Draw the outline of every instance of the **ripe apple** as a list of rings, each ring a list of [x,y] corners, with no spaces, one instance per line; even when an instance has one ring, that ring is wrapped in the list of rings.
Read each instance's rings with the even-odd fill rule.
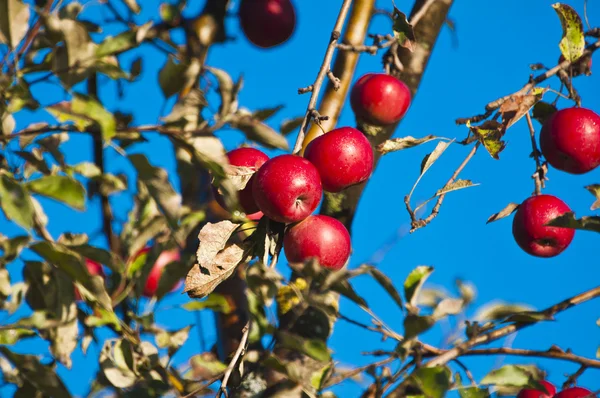
[[[305,158],[315,165],[319,172],[324,190],[331,192],[338,192],[350,186],[358,184],[367,180],[373,172],[374,160],[373,151],[370,143],[363,133],[353,127],[342,127],[331,131],[313,140],[308,146],[305,152]]]
[[[287,260],[292,263],[300,263],[312,258],[316,258],[321,266],[336,270],[341,269],[346,263],[350,255],[351,247],[351,242],[349,233],[344,225],[336,219],[328,216],[320,215],[313,215],[300,222],[291,226],[285,233],[283,246]]]
[[[574,398],[593,397],[597,397],[597,395],[592,393],[590,390],[580,387],[575,386],[575,387],[568,388],[559,392],[558,394],[554,395],[554,398]]]
[[[516,398],[551,398],[555,395],[556,391],[556,387],[548,381],[543,380],[539,382],[546,388],[547,393],[542,392],[544,391],[533,389],[522,389],[518,394]]]
[[[105,274],[103,268],[101,264],[91,260],[87,259],[86,258],[85,263],[86,267],[90,275],[93,276],[98,275],[105,279]],[[74,292],[76,301],[82,301],[83,299],[78,289],[75,286],[75,290]]]
[[[513,235],[518,245],[527,253],[539,257],[552,257],[557,255],[564,251],[570,244],[574,236],[575,230],[570,228],[565,228],[549,226],[544,225],[555,218],[571,211],[571,210],[563,201],[556,197],[551,195],[537,195],[527,199],[521,204],[516,213],[513,220]]]
[[[600,116],[591,110],[584,108],[573,107],[559,110],[549,117],[543,125],[540,135],[540,145],[542,153],[548,162],[555,168],[573,174],[582,174],[590,171],[600,165]]]
[[[180,254],[177,249],[163,251],[157,258],[146,280],[143,292],[144,296],[149,298],[154,296],[156,294],[161,276],[166,266],[171,263],[180,260]],[[132,262],[136,261],[140,256],[145,255],[152,249],[149,247],[145,247],[138,252],[133,258]],[[181,282],[182,281],[176,282],[171,290],[172,291],[176,290],[180,286]]]
[[[294,6],[290,0],[240,0],[239,17],[241,28],[248,40],[257,46],[263,48],[270,48],[281,44],[288,40],[294,32],[296,24],[296,15]]]
[[[390,75],[380,73],[376,74],[371,73],[363,76],[356,82],[351,91],[350,101],[352,109],[357,117],[371,124],[381,126],[393,124],[399,121],[406,113],[411,103],[411,91],[405,83]]]
[[[231,166],[249,167],[257,170],[270,158],[258,149],[246,147],[242,147],[228,152],[226,155]],[[254,200],[252,193],[252,183],[254,178],[254,174],[244,189],[238,192],[238,199],[241,209],[246,213],[248,218],[252,220],[260,216],[256,214],[259,210]],[[224,208],[226,208],[224,200],[221,194],[219,194],[216,188],[213,188],[216,201]]]
[[[318,171],[314,165],[305,158],[295,155],[285,155],[275,156],[265,163],[254,176],[254,180],[252,188],[255,201],[259,208],[266,216],[275,221],[285,223],[290,223],[302,220],[312,213],[318,207],[322,194],[322,186]]]

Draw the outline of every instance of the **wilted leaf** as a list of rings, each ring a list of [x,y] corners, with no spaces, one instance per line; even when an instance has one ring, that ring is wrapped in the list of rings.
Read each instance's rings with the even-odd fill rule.
[[[558,217],[546,224],[546,225],[551,226],[569,228],[596,232],[600,232],[600,216],[585,216],[579,219],[576,219],[573,212],[570,212]]]
[[[377,149],[380,153],[385,154],[392,152],[410,148],[414,147],[433,140],[440,139],[440,138],[433,135],[429,135],[422,138],[415,138],[410,136],[399,138],[390,139],[377,146]]]
[[[504,149],[506,144],[502,139],[505,132],[505,126],[494,120],[489,120],[478,126],[471,126],[468,122],[467,125],[470,130],[483,145],[493,158],[497,160],[499,159],[499,153]]]
[[[516,94],[512,95],[500,106],[499,111],[502,117],[502,123],[505,131],[528,113],[531,108],[541,99],[546,90],[544,88],[543,90],[527,94]]]
[[[108,380],[112,385],[118,388],[127,388],[132,386],[135,382],[137,378],[133,370],[133,355],[130,344],[124,340],[106,340],[101,352],[99,361],[101,369]]]
[[[486,224],[493,222],[506,217],[510,215],[518,209],[519,205],[519,204],[510,202],[504,209],[503,209],[499,212],[494,214],[488,218]]]
[[[411,339],[428,330],[435,324],[435,319],[431,316],[421,316],[412,314],[408,314],[404,319],[404,338],[407,340]]]
[[[209,379],[218,375],[225,371],[228,366],[218,360],[215,354],[211,352],[208,352],[197,355],[190,358],[190,363],[195,377],[199,379]]]
[[[175,191],[170,182],[166,170],[151,165],[146,157],[142,154],[134,154],[127,156],[138,172],[138,177],[144,184],[153,198],[166,216],[172,226],[176,226],[178,220],[181,207],[181,196]]]
[[[0,235],[0,247],[4,253],[0,259],[0,264],[4,263],[6,264],[11,262],[18,257],[22,250],[28,245],[31,240],[30,236],[15,236],[10,239]]]
[[[231,165],[225,169],[226,175],[236,190],[240,191],[244,189],[251,178],[256,171],[256,167],[251,167],[233,166]]]
[[[440,189],[436,192],[435,196],[439,196],[447,193],[450,192],[466,188],[479,185],[480,184],[475,184],[473,183],[469,180],[465,180],[459,179],[450,184],[447,185]]]
[[[399,45],[407,49],[412,52],[414,49],[414,45],[416,40],[412,25],[408,21],[406,15],[394,6],[393,21],[393,27],[394,35],[397,40]]]
[[[67,176],[52,175],[46,176],[27,182],[26,186],[29,190],[36,193],[61,202],[78,210],[85,210],[85,190],[79,181]]]
[[[5,174],[0,174],[0,205],[6,217],[29,231],[33,225],[34,217],[34,206],[29,193],[27,189],[12,178]]]
[[[277,113],[282,109],[285,107],[282,105],[278,105],[278,106],[270,108],[259,110],[252,113],[253,118],[258,120],[263,121],[273,116]]]
[[[465,303],[463,299],[449,298],[444,299],[436,306],[432,316],[436,319],[440,319],[448,315],[454,315],[458,314],[463,310]]]
[[[437,366],[439,367],[427,368],[421,368],[414,371],[410,378],[412,384],[419,388],[426,398],[442,398],[445,396],[451,385],[451,372],[446,366]]]
[[[279,331],[277,334],[277,341],[283,347],[294,350],[298,352],[303,353],[316,360],[322,362],[327,362],[331,360],[331,358],[329,350],[324,342],[318,339],[308,339],[283,331]]]
[[[517,387],[544,388],[541,384],[535,382],[535,376],[528,368],[518,365],[506,365],[489,373],[481,380],[481,384],[498,385],[513,386]]]
[[[591,210],[595,210],[599,208],[600,208],[600,184],[592,184],[584,187],[587,189],[591,194],[595,196],[596,200],[591,206]]]
[[[251,115],[236,114],[229,122],[232,128],[238,129],[244,133],[248,139],[263,145],[269,148],[288,150],[289,149],[289,145],[285,137],[277,132],[269,126],[261,121],[252,117]]]
[[[537,120],[541,124],[543,125],[549,117],[553,115],[557,110],[556,106],[546,102],[540,101],[534,105],[532,114],[533,118]]]
[[[197,300],[191,301],[183,305],[182,308],[189,311],[195,311],[207,309],[225,314],[230,313],[232,309],[230,305],[225,296],[217,293],[212,293],[205,299],[201,301]]]
[[[173,332],[162,331],[155,335],[156,342],[159,348],[168,348],[169,356],[173,356],[181,347],[188,339],[191,326],[188,326]]]
[[[404,288],[405,298],[410,305],[415,306],[418,298],[419,292],[423,285],[427,279],[431,274],[433,272],[434,268],[430,266],[420,266],[411,271],[404,283]]]
[[[560,19],[563,31],[563,36],[559,44],[560,51],[566,60],[573,61],[577,60],[583,53],[585,49],[585,40],[582,20],[574,9],[569,5],[560,3],[556,3],[551,6],[554,8]]]
[[[221,104],[219,110],[219,116],[222,118],[229,115],[237,110],[237,102],[235,89],[233,80],[229,74],[223,70],[205,66],[204,68],[214,75],[217,79],[219,87],[219,92],[221,99]]]
[[[518,304],[510,304],[502,302],[493,302],[480,307],[475,315],[474,319],[480,322],[501,320],[513,315],[520,313],[532,311],[534,310],[531,306]]]
[[[227,244],[230,237],[239,225],[228,221],[222,221],[215,224],[209,223],[202,228],[199,234],[199,246],[197,254],[198,262],[187,275],[185,283],[185,291],[191,297],[201,298],[211,293],[215,287],[230,276],[238,265],[242,260],[244,255],[244,250],[236,244]]]
[[[36,356],[30,355],[22,355],[14,353],[4,346],[0,346],[0,353],[19,370],[19,375],[30,383],[38,390],[54,398],[70,398],[71,396],[68,390],[52,367],[42,364]]]
[[[433,152],[425,156],[421,164],[421,170],[420,172],[422,176],[437,160],[450,145],[453,141],[447,142],[442,141],[437,144]]]
[[[29,23],[30,13],[29,6],[25,4],[22,0],[2,0],[0,3],[0,43],[6,44],[11,48],[15,48],[24,37],[29,29]]]

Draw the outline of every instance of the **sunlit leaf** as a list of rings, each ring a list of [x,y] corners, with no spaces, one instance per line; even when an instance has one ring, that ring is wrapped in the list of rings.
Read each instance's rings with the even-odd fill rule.
[[[405,298],[410,305],[415,306],[418,298],[419,292],[423,285],[427,279],[431,274],[433,272],[434,268],[430,266],[420,266],[411,271],[404,283],[404,288]]]
[[[410,148],[441,138],[433,135],[429,135],[422,138],[415,138],[411,136],[406,136],[406,137],[390,139],[385,141],[377,146],[377,149],[380,153],[385,154]]]
[[[15,48],[24,37],[29,29],[29,23],[30,13],[29,6],[21,0],[4,0],[0,2],[0,43],[6,44],[11,48]]]
[[[26,186],[29,190],[36,193],[58,201],[63,203],[78,210],[85,210],[85,189],[79,181],[67,176],[52,175],[42,177],[28,182]]]
[[[24,228],[29,230],[33,226],[34,218],[34,205],[31,199],[29,192],[26,187],[16,181],[12,178],[5,174],[0,174],[0,205],[6,217]]]
[[[399,45],[406,48],[410,51],[414,51],[414,46],[416,42],[416,38],[413,30],[413,26],[409,23],[406,15],[394,6],[393,19],[393,28],[394,34],[397,40]]]
[[[556,3],[551,5],[559,16],[563,31],[563,36],[559,44],[560,51],[566,60],[573,61],[577,60],[583,53],[585,49],[585,40],[582,20],[574,9],[569,5],[561,3]]]

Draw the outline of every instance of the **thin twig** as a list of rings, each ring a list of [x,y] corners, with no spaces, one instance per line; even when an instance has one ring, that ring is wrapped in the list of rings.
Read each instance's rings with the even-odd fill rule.
[[[584,364],[585,365],[581,365],[579,369],[574,373],[568,377],[566,381],[563,383],[562,388],[565,389],[569,388],[571,386],[576,384],[578,378],[587,370],[588,366]]]
[[[237,362],[240,357],[243,357],[246,348],[246,344],[249,336],[250,328],[250,321],[248,321],[242,330],[242,336],[238,347],[225,372],[221,386],[216,396],[218,398],[220,398],[222,394],[225,394],[225,397],[228,397],[228,393],[226,389],[229,380]]]
[[[466,353],[473,347],[489,343],[516,332],[517,331],[532,325],[534,323],[514,323],[472,338],[454,348],[449,350],[434,358],[425,365],[428,367],[434,367],[442,365]],[[600,286],[594,288],[560,302],[540,312],[542,315],[550,317],[558,313],[587,301],[591,300],[600,296]]]
[[[308,124],[313,115],[320,90],[328,71],[330,70],[332,58],[334,53],[349,9],[352,2],[352,0],[344,0],[332,33],[330,39],[324,58],[316,79],[312,86],[311,95],[305,116],[300,129],[294,148],[293,153],[297,154],[301,150]]]
[[[342,373],[332,378],[326,382],[324,388],[328,388],[332,386],[336,385],[344,381],[349,378],[353,377],[371,368],[377,368],[383,366],[392,362],[398,358],[392,356],[377,362],[359,367]]]
[[[477,386],[477,383],[473,375],[466,365],[459,360],[458,359],[454,359],[453,362],[457,364],[458,366],[462,368],[464,372],[471,382],[472,387],[473,386]]]
[[[540,195],[542,190],[545,186],[545,172],[541,165],[540,159],[541,153],[538,149],[535,137],[535,131],[530,114],[527,111],[526,118],[529,129],[532,146],[532,152],[531,156],[534,158],[536,165],[536,170],[532,177],[534,179],[535,189],[535,195]]]

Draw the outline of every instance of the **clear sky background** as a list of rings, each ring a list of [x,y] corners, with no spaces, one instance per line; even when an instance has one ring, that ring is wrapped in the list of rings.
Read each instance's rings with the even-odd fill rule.
[[[533,163],[528,129],[524,119],[507,132],[508,145],[497,161],[481,150],[460,176],[481,185],[448,195],[435,222],[413,234],[407,234],[409,218],[402,199],[417,178],[422,157],[433,150],[435,143],[388,155],[382,159],[363,196],[353,228],[351,268],[374,259],[373,254],[386,247],[385,256],[376,256],[377,265],[399,288],[410,271],[420,264],[436,267],[427,287],[443,287],[452,292],[455,277],[472,282],[477,288],[477,300],[468,315],[473,315],[480,306],[497,299],[513,303],[528,303],[539,310],[598,284],[600,270],[597,257],[598,235],[578,230],[571,246],[558,258],[538,259],[521,252],[511,236],[511,217],[486,226],[485,220],[511,202],[521,202],[533,192]],[[468,129],[454,124],[454,119],[480,113],[487,102],[520,89],[530,75],[529,64],[541,62],[551,67],[557,63],[561,26],[550,0],[521,1],[456,1],[449,14],[457,29],[443,28],[419,91],[410,110],[394,135],[420,137],[430,134],[463,139]],[[234,15],[227,19],[228,34],[236,38],[234,42],[211,49],[207,64],[227,70],[235,79],[243,73],[245,84],[240,96],[240,105],[255,110],[284,104],[286,108],[268,122],[276,129],[282,120],[304,114],[309,97],[297,95],[297,89],[313,83],[339,9],[340,1],[295,0],[299,24],[293,37],[278,49],[264,51],[252,46],[241,34]],[[597,320],[600,316],[600,303],[592,301],[557,316],[557,320],[520,331],[513,340],[500,342],[518,348],[547,349],[553,344],[593,358],[600,342]],[[144,55],[143,75],[120,99],[114,82],[107,79],[100,84],[100,97],[108,108],[134,112],[134,124],[156,123],[173,104],[170,100],[166,105],[156,79],[165,59],[164,54],[147,45],[135,53],[123,55],[119,60],[127,68],[138,54]],[[375,361],[360,352],[394,348],[393,341],[381,342],[378,335],[339,321],[330,340],[335,359],[344,367],[365,364]],[[106,246],[101,234],[98,199],[89,202],[87,213],[78,213],[52,201],[41,200],[50,218],[49,231],[56,236],[65,231],[90,233],[94,244]],[[578,177],[551,169],[545,192],[561,197],[579,216],[593,214],[589,208],[594,198],[582,187],[600,181],[599,170]],[[562,385],[566,374],[576,372],[578,365],[555,361],[508,357],[467,358],[465,362],[478,380],[500,363],[535,363],[549,371],[549,381]],[[426,175],[413,197],[417,201],[425,199],[442,186],[470,149],[453,144]],[[85,357],[77,350],[72,371],[59,365],[59,372],[75,396],[85,394],[95,374],[100,347],[93,345]],[[371,279],[365,277],[355,280],[357,291],[365,297],[375,313],[394,329],[402,333],[402,313]],[[155,313],[159,325],[174,329],[196,322],[194,314],[171,308],[188,300],[186,295],[172,294],[160,303]],[[165,167],[178,188],[174,158],[165,148],[169,141],[152,134],[149,142],[128,148],[129,153],[144,152],[154,165]],[[200,352],[199,330],[210,348],[216,339],[212,313],[202,313],[202,327],[193,329],[187,344],[175,355],[174,363],[183,365],[191,355]],[[600,113],[600,72],[574,80],[586,106]],[[91,138],[77,135],[64,145],[69,165],[91,159]],[[107,171],[127,174],[132,182],[135,177],[127,160],[111,149],[107,150]],[[39,83],[34,90],[45,105],[64,99],[55,84]],[[381,55],[362,55],[356,76],[382,70]],[[123,220],[130,208],[132,189],[111,199],[118,219]],[[349,382],[333,390],[341,397],[356,397],[369,383],[367,378],[364,383]],[[16,116],[18,130],[35,121],[51,120],[46,114],[22,112]],[[342,314],[369,323],[369,316],[345,300],[341,303]],[[580,380],[580,384],[594,390],[600,389],[600,370],[589,370]],[[385,16],[377,16],[368,32],[390,34],[392,25]],[[15,350],[30,353],[47,352],[47,343],[27,340]],[[98,2],[88,1],[84,15],[93,21],[107,16]],[[151,17],[157,20],[158,0],[145,0],[139,23]],[[439,345],[451,326],[437,327],[425,335],[426,342]],[[226,131],[219,134],[230,150],[244,141],[240,132]],[[588,14],[591,26],[600,26],[600,3],[589,1]],[[354,125],[354,117],[348,104],[344,109],[338,126]],[[0,218],[1,232],[10,236],[23,231]],[[21,263],[9,265],[13,281],[21,280]],[[408,14],[413,2],[399,1],[396,5]],[[582,13],[584,0],[572,0],[567,2]],[[189,16],[198,12],[204,2],[198,0],[189,10]],[[379,0],[378,8],[392,9],[391,0]],[[122,27],[113,24],[104,33],[116,34]],[[285,258],[277,265],[282,273],[288,274]],[[0,396],[11,396],[14,389],[0,388]],[[3,323],[16,319],[1,317]]]

